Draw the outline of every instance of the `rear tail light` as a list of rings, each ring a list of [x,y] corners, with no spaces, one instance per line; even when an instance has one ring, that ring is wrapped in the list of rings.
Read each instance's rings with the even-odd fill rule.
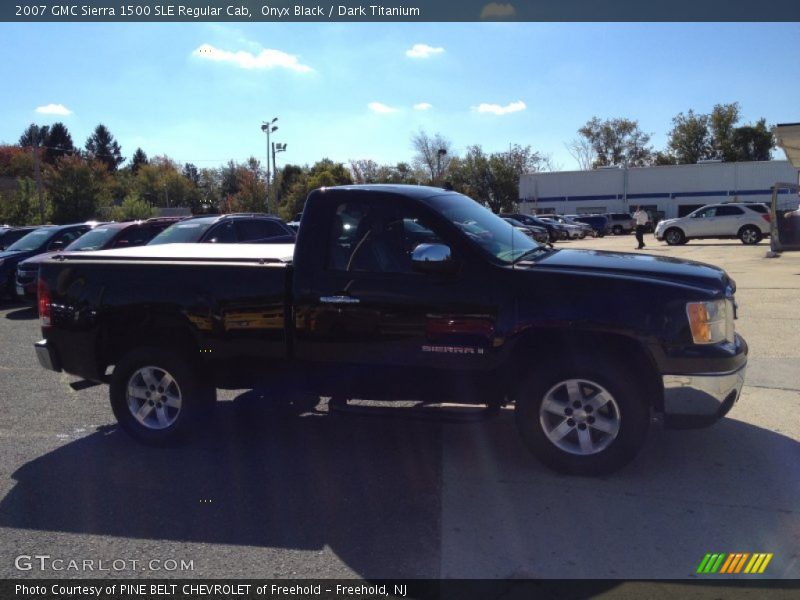
[[[771,218],[770,214],[761,214],[762,217],[766,222],[771,223]]]
[[[37,284],[38,305],[39,311],[39,315],[42,327],[49,327],[51,324],[52,302],[50,291],[45,279],[39,278]]]

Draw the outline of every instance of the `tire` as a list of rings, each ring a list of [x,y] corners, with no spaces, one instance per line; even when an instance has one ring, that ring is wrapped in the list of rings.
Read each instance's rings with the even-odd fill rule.
[[[534,455],[548,467],[565,474],[592,476],[607,474],[619,469],[633,459],[644,444],[650,420],[650,410],[643,397],[643,390],[635,373],[622,367],[622,359],[611,359],[593,356],[563,356],[540,366],[523,381],[516,396],[515,418],[518,430],[524,442]]]
[[[183,351],[156,347],[139,347],[126,354],[115,367],[110,384],[110,400],[112,409],[121,428],[139,442],[156,446],[172,445],[184,439],[201,417],[209,413],[216,400],[216,390],[201,374],[201,370],[187,358]]]
[[[621,235],[623,232],[623,228],[619,225],[615,225],[612,227],[612,231],[613,235]]]
[[[763,239],[763,235],[759,229],[752,225],[746,225],[741,228],[738,233],[737,236],[744,245],[754,245],[759,243]]]
[[[664,239],[668,245],[676,246],[674,245],[681,245],[686,242],[686,238],[683,232],[678,228],[672,227],[674,228],[667,229],[664,234]]]

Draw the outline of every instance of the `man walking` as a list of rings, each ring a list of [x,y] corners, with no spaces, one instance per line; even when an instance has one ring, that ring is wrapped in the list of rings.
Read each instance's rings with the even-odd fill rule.
[[[649,218],[647,212],[641,209],[641,207],[637,207],[637,209],[633,216],[636,222],[636,229],[635,233],[638,244],[637,250],[645,247],[644,238],[645,228]]]

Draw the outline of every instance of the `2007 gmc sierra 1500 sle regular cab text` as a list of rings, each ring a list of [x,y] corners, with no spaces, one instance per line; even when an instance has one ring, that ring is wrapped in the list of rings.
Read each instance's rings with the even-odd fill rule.
[[[419,186],[369,185],[318,189],[309,194],[295,245],[250,245],[174,244],[56,256],[41,264],[37,292],[44,339],[35,345],[39,362],[47,368],[110,384],[111,407],[121,427],[143,443],[170,444],[190,431],[198,416],[214,406],[217,388],[246,389],[283,381],[323,396],[379,400],[436,399],[495,406],[514,402],[516,422],[523,441],[544,463],[562,472],[591,475],[613,471],[629,461],[643,445],[651,418],[662,414],[666,425],[693,426],[709,424],[728,413],[741,391],[747,359],[747,344],[734,332],[735,284],[723,270],[709,265],[647,255],[581,250],[552,250],[539,245],[472,199],[451,191]]]

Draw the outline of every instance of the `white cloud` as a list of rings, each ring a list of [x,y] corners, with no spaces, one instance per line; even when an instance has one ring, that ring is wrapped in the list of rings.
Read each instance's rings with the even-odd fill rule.
[[[491,2],[483,7],[480,17],[482,19],[501,19],[515,16],[516,12],[514,7],[511,3],[502,4],[495,2]]]
[[[384,104],[379,102],[372,102],[368,104],[368,108],[372,111],[378,114],[386,114],[398,112],[398,109]]]
[[[405,52],[406,56],[413,58],[428,58],[434,55],[443,53],[445,50],[441,47],[435,47],[425,44],[416,44],[410,49]]]
[[[192,52],[192,56],[211,61],[232,64],[243,69],[264,69],[283,68],[302,73],[312,72],[313,70],[310,66],[300,63],[297,56],[273,49],[263,49],[257,54],[245,51],[230,51],[217,48],[209,44],[203,44]]]
[[[496,104],[482,103],[476,108],[477,112],[484,113],[489,113],[497,115],[503,115],[521,111],[526,109],[526,104],[522,101],[518,101],[516,102],[512,102],[504,106]]]
[[[35,112],[42,114],[58,115],[65,116],[71,115],[72,111],[70,110],[62,104],[56,104],[53,103],[41,106],[40,106],[35,109]]]
[[[416,110],[423,111],[428,110],[432,108],[432,104],[426,102],[422,102],[414,105],[413,108]]]

